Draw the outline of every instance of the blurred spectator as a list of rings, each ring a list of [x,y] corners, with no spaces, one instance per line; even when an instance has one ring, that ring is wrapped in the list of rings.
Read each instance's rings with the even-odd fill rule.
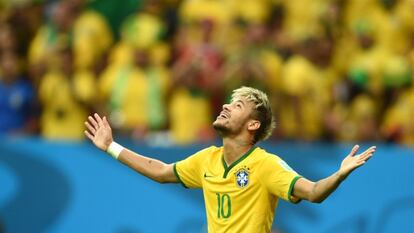
[[[153,50],[156,51],[165,50],[158,55],[164,56],[159,58],[162,62],[166,63],[169,58],[169,46],[162,42],[163,40],[166,27],[161,19],[161,6],[159,0],[152,0],[146,2],[142,10],[126,18],[121,27],[121,38],[111,51],[110,60],[111,65],[124,65],[133,62],[133,54],[135,49]]]
[[[323,115],[326,111],[329,103],[329,83],[335,75],[335,71],[331,69],[330,65],[331,42],[326,38],[310,38],[302,42],[298,47],[298,53],[287,60],[283,68],[281,82],[285,100],[280,117],[280,123],[283,135],[289,138],[299,138],[307,140],[316,140],[324,135],[323,122]]]
[[[53,60],[49,59],[57,47],[68,44],[73,47],[74,53],[75,69],[94,69],[101,57],[105,55],[112,43],[112,35],[104,18],[99,14],[92,10],[84,10],[84,0],[64,0],[52,4],[51,16],[50,21],[45,23],[39,30],[36,35],[31,44],[29,54],[29,62],[31,66],[32,75],[36,81],[39,79],[48,67],[53,66]]]
[[[220,1],[198,0],[184,0],[180,7],[180,16],[185,24],[191,24],[197,22],[201,22],[207,20],[211,21],[213,24],[221,26],[230,23],[232,18],[232,11],[234,8],[229,7],[225,1]]]
[[[339,124],[339,131],[337,135],[337,139],[344,141],[352,142],[357,141],[367,141],[374,140],[378,139],[378,132],[377,128],[378,122],[378,107],[376,102],[373,98],[368,95],[361,94],[354,98],[354,99],[349,107],[348,111],[343,113],[344,120]]]
[[[22,76],[17,55],[11,51],[0,53],[0,134],[20,134],[34,132],[35,128],[34,121],[34,107],[35,95],[34,90],[30,83]]]
[[[233,18],[246,22],[249,24],[262,24],[268,20],[271,12],[269,10],[272,6],[272,1],[268,0],[229,0],[228,3],[227,8],[233,9]]]
[[[28,58],[30,69],[30,73],[35,84],[38,85],[40,79],[49,68],[54,65],[51,58],[57,48],[68,44],[72,44],[72,40],[73,40],[71,31],[74,19],[70,5],[65,1],[58,1],[60,2],[53,3],[50,21],[45,22],[43,26],[38,31],[32,41],[29,49]]]
[[[0,51],[1,53],[5,52],[16,51],[17,49],[16,40],[10,25],[3,23],[5,24],[0,24]]]
[[[188,143],[211,139],[214,135],[211,129],[211,120],[219,111],[230,90],[243,85],[250,85],[267,91],[272,101],[278,125],[276,136],[282,139],[307,140],[375,140],[379,139],[413,145],[414,132],[409,124],[413,102],[410,97],[413,90],[414,42],[414,4],[412,0],[385,1],[371,0],[302,1],[298,0],[228,0],[222,1],[200,0],[151,0],[142,2],[140,9],[128,16],[115,34],[122,36],[115,43],[106,21],[117,26],[119,18],[104,18],[99,12],[88,9],[86,0],[36,1],[0,1],[0,56],[19,56],[17,77],[26,76],[38,90],[44,106],[43,117],[53,118],[51,107],[71,102],[79,108],[74,112],[88,112],[92,106],[104,107],[115,124],[115,130],[140,138],[154,132],[169,130],[175,143]],[[62,66],[62,60],[68,60],[61,47],[73,48],[73,60],[70,68]],[[64,90],[65,98],[51,98],[51,86]],[[84,82],[86,86],[68,89],[64,86]],[[89,4],[102,11],[99,0]],[[101,92],[91,92],[90,87],[97,84]],[[44,120],[43,130],[53,128]],[[116,15],[104,11],[108,17]],[[138,6],[138,2],[129,5]]]
[[[121,36],[123,41],[135,47],[140,48],[148,48],[153,45],[162,40],[166,29],[161,17],[162,10],[160,2],[157,0],[150,0],[145,3],[142,10],[131,16],[126,19],[122,26],[121,31]]]
[[[55,67],[49,69],[40,82],[39,89],[39,97],[43,108],[41,116],[41,135],[49,139],[60,140],[80,140],[84,138],[84,122],[87,116],[91,113],[95,103],[97,94],[95,77],[91,71],[85,70],[74,70],[74,57],[72,49],[66,45],[55,50],[56,52],[53,57],[56,63]]]
[[[267,32],[265,26],[261,24],[251,24],[246,26],[246,33],[244,37],[242,37],[238,44],[244,45],[240,47],[227,57],[227,61],[225,75],[225,80],[223,80],[225,91],[225,95],[229,98],[231,95],[231,91],[241,86],[251,86],[262,90],[266,90],[266,79],[272,77],[268,77],[264,66],[265,58],[271,57],[271,53],[265,53],[270,50],[265,43],[266,34]]]
[[[38,29],[42,25],[43,21],[43,4],[39,1],[11,1],[13,5],[7,17],[7,23],[9,23],[13,29],[14,38],[15,50],[18,53],[19,57],[26,57],[29,48],[30,42]]]
[[[152,0],[145,3],[142,10],[127,18],[122,25],[121,32],[121,40],[116,44],[111,53],[110,58],[109,65],[103,74],[100,79],[100,87],[103,101],[117,132],[134,137],[142,138],[152,131],[162,130],[167,127],[167,108],[166,99],[170,84],[170,73],[166,66],[170,55],[169,46],[162,41],[165,27],[160,18],[161,10],[161,6],[159,1]]]
[[[401,143],[407,145],[414,145],[414,125],[412,124],[412,120],[414,116],[414,90],[411,86],[411,88],[404,90],[392,105],[386,110],[383,122],[382,123],[381,130],[384,137],[387,141]]]
[[[180,44],[175,48],[176,52],[176,57],[173,66],[174,77],[178,83],[185,83],[189,88],[203,92],[207,94],[216,89],[221,78],[221,70],[224,58],[219,49],[212,38],[215,28],[214,22],[207,20],[200,22],[201,37],[197,39],[194,38],[185,44]]]
[[[321,18],[329,8],[329,1],[321,0],[308,1],[294,0],[289,0],[287,1],[282,1],[285,9],[285,18],[283,27],[289,37],[293,39],[296,43],[314,37],[320,36],[325,32],[321,23]]]
[[[165,99],[169,84],[169,73],[163,66],[156,63],[152,59],[151,54],[149,49],[133,48],[133,60],[132,62],[119,65],[115,63],[109,66],[103,74],[99,84],[103,100],[107,105],[107,110],[110,115],[110,119],[118,132],[128,135],[133,135],[137,137],[143,137],[150,130],[157,130],[162,129],[166,126]]]
[[[86,0],[66,0],[70,6],[74,19],[72,31],[73,41],[73,45],[75,60],[75,65],[76,69],[94,69],[101,57],[107,53],[113,42],[112,34],[105,18],[101,14],[94,10],[85,8]]]
[[[222,99],[220,91],[220,86],[222,71],[223,56],[212,38],[215,28],[214,22],[209,20],[204,20],[200,22],[201,36],[190,40],[185,40],[186,33],[190,33],[191,28],[187,27],[183,28],[180,35],[183,40],[188,43],[177,43],[175,49],[177,56],[172,68],[175,89],[172,93],[170,105],[171,129],[174,139],[179,143],[187,143],[194,142],[198,140],[206,140],[211,139],[212,135],[211,122],[214,109],[221,108],[215,103],[220,103]]]

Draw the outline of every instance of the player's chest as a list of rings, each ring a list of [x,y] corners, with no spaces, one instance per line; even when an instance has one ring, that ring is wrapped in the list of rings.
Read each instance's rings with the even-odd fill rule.
[[[203,174],[202,180],[203,190],[214,193],[218,192],[235,193],[241,193],[246,192],[249,190],[260,188],[260,184],[261,185],[256,167],[249,164],[241,164],[232,168],[220,167],[208,167],[204,169]]]

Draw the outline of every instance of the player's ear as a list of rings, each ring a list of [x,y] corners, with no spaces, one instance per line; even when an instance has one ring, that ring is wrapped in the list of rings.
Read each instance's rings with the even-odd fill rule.
[[[260,121],[256,120],[250,120],[248,123],[248,130],[255,131],[253,130],[257,130],[259,129],[261,124]]]

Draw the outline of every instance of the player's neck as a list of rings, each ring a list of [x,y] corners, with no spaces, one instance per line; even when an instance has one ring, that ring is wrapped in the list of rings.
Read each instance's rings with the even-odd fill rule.
[[[237,139],[223,138],[223,153],[224,159],[228,166],[229,166],[234,162],[238,160],[241,157],[254,146],[251,142],[243,140]]]

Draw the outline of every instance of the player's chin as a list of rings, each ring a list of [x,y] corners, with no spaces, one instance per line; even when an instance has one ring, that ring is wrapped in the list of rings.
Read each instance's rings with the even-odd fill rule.
[[[213,125],[212,123],[214,129],[220,132],[228,131],[227,130],[227,128],[224,123],[221,119],[216,119],[213,123]]]
[[[212,123],[212,124],[214,128],[219,127],[220,123],[219,121],[221,120],[217,119]]]

